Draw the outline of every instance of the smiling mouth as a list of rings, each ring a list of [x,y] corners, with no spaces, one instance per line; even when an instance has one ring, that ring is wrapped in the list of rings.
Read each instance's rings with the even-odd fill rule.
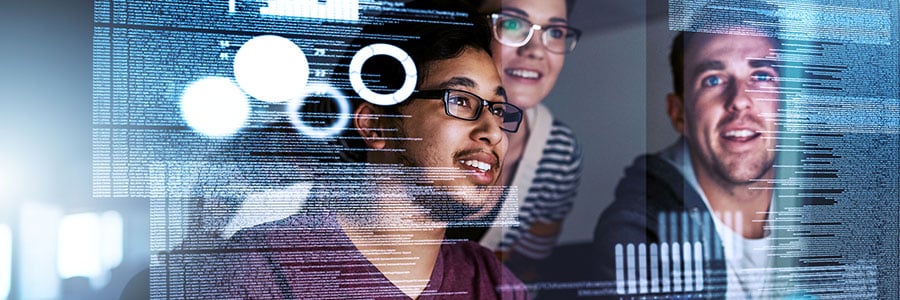
[[[746,129],[741,129],[737,130],[730,130],[723,133],[722,137],[730,141],[734,141],[741,142],[748,141],[760,136],[761,134],[760,132]]]
[[[537,79],[541,78],[541,74],[538,72],[530,70],[518,69],[508,69],[504,71],[509,76],[527,79]]]
[[[460,168],[469,172],[466,177],[476,185],[491,185],[495,183],[500,170],[500,158],[494,153],[478,149],[470,149],[457,154],[455,158]]]
[[[482,173],[485,173],[491,170],[492,168],[491,164],[477,160],[459,160],[460,163],[474,168],[478,171]]]

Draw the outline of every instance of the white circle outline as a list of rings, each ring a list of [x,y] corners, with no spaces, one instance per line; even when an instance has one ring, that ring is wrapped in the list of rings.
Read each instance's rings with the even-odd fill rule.
[[[417,79],[417,73],[415,64],[410,56],[403,50],[393,45],[381,43],[375,43],[362,48],[354,55],[349,65],[349,80],[354,91],[365,100],[370,103],[383,106],[399,104],[409,98],[414,91]],[[404,83],[398,90],[390,94],[383,94],[377,93],[366,87],[362,80],[361,76],[362,66],[367,60],[376,55],[385,55],[393,57],[400,62],[404,69],[406,76]]]
[[[302,97],[291,99],[287,106],[287,111],[290,121],[299,132],[308,136],[315,138],[328,138],[336,135],[346,128],[349,123],[350,117],[350,105],[345,96],[339,91],[327,83],[318,83],[307,86],[306,92]],[[339,107],[339,116],[337,121],[329,127],[322,129],[313,128],[305,124],[298,116],[298,111],[303,105],[306,98],[311,94],[326,94],[334,99],[337,103]]]

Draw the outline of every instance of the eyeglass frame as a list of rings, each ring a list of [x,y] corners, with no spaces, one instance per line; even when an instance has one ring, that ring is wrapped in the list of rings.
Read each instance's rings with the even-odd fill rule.
[[[523,17],[505,13],[492,13],[487,15],[487,16],[491,21],[492,36],[501,44],[512,47],[521,47],[529,43],[534,36],[534,32],[537,30],[543,31],[541,38],[541,45],[551,52],[558,54],[565,54],[573,52],[582,33],[580,29],[567,25],[549,24],[541,25],[535,24]],[[501,16],[519,19],[531,24],[528,36],[519,44],[511,44],[504,42],[497,31],[497,21]],[[554,28],[566,28],[566,30],[573,32],[575,36],[575,40],[570,48],[560,52],[553,50],[548,46],[543,34],[547,32],[545,29]]]
[[[505,129],[502,125],[505,122],[501,122],[500,130],[507,132],[514,133],[518,131],[524,118],[524,110],[510,103],[503,101],[489,101],[469,91],[447,88],[449,89],[417,90],[411,94],[410,99],[441,100],[444,104],[445,112],[448,116],[467,121],[474,121],[480,118],[481,114],[485,107],[499,104],[510,106],[518,110],[518,112],[521,116],[517,122],[515,128],[512,130]],[[451,92],[461,92],[473,96],[482,102],[479,108],[475,111],[475,115],[470,119],[455,115],[450,112],[448,96],[449,96]],[[490,111],[489,114],[494,115]]]

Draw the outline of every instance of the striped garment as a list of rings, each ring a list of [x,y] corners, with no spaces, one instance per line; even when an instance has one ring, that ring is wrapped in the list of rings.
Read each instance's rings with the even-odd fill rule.
[[[581,150],[571,129],[557,120],[553,120],[551,128],[544,143],[543,149],[537,162],[535,174],[527,193],[522,198],[519,210],[519,226],[508,228],[502,238],[496,250],[504,251],[513,250],[532,259],[542,259],[550,255],[559,236],[545,237],[537,236],[528,232],[534,222],[551,223],[562,223],[567,214],[571,210],[581,174]],[[518,172],[515,177],[519,177],[522,173]],[[523,154],[523,162],[527,159]]]

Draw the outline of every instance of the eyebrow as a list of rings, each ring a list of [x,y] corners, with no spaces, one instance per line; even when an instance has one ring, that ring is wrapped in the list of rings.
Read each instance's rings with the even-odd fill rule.
[[[767,67],[774,68],[774,62],[773,60],[761,59],[750,59],[748,63],[750,67],[756,68],[760,68]]]
[[[461,86],[465,87],[474,88],[478,85],[471,79],[467,77],[452,77],[452,78],[440,84],[439,87],[443,89],[456,87]]]
[[[693,72],[690,77],[689,77],[691,81],[694,81],[698,75],[710,70],[724,70],[725,68],[724,64],[720,61],[704,61],[697,65],[693,70]]]
[[[463,77],[457,76],[450,79],[440,84],[438,88],[444,89],[457,87],[461,86],[475,89],[478,85],[471,79],[467,77]],[[505,98],[506,94],[505,88],[501,86],[497,86],[494,92],[496,96],[501,96]]]
[[[526,17],[531,17],[528,13],[521,9],[514,7],[513,7],[506,6],[502,7],[501,12],[513,12],[516,14]],[[549,19],[551,23],[563,23],[568,24],[568,23],[567,19],[563,18],[556,17],[552,17]]]
[[[720,61],[704,61],[696,66],[694,69],[694,73],[697,74],[710,70],[724,70],[725,68],[724,64]]]
[[[725,68],[724,64],[720,61],[704,61],[696,66],[694,69],[694,75],[702,73],[709,70],[724,70]],[[748,65],[753,68],[763,68],[765,67],[774,68],[774,61],[766,59],[748,59]]]
[[[498,86],[495,90],[495,95],[500,96],[506,97],[506,93],[504,88],[502,86]]]

